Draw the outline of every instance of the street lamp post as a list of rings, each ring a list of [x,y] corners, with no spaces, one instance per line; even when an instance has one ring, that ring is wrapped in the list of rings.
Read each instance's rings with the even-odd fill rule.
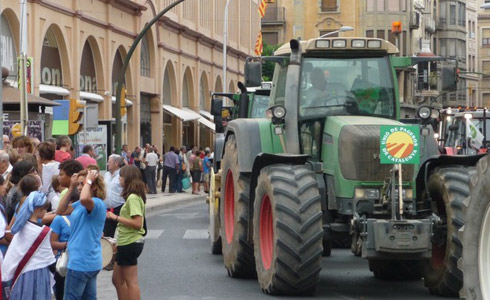
[[[22,77],[20,78],[21,82],[20,91],[21,89],[20,110],[20,122],[23,134],[27,135],[28,120],[28,116],[27,95],[27,70],[26,66],[27,62],[27,6],[27,0],[22,0],[20,4],[21,8],[21,43],[20,50],[21,48],[20,59],[21,63],[20,68]]]
[[[353,27],[349,26],[342,26],[340,29],[335,31],[329,32],[319,37],[322,38],[323,38],[327,36],[332,35],[336,33],[339,33],[349,31],[353,31],[354,29]]]
[[[116,132],[115,143],[116,153],[120,154],[122,143],[122,133],[121,110],[121,101],[122,89],[125,79],[126,71],[129,65],[130,60],[136,48],[141,40],[154,23],[155,23],[166,13],[177,5],[185,1],[186,0],[177,0],[168,6],[159,13],[148,23],[147,23],[143,29],[135,39],[126,56],[121,70],[119,75],[118,82],[116,89]]]
[[[227,94],[227,49],[228,29],[228,13],[229,5],[231,0],[227,0],[224,11],[224,19],[223,40],[223,83],[224,81],[223,92]]]

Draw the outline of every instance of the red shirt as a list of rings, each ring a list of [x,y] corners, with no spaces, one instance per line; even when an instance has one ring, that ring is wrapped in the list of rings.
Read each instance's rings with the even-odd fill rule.
[[[93,158],[91,157],[87,154],[83,154],[77,158],[75,159],[78,161],[82,164],[83,168],[86,169],[88,165],[97,165],[97,161]]]
[[[70,153],[64,151],[58,150],[56,150],[55,155],[55,160],[61,163],[62,162],[66,160],[71,159],[71,157]]]

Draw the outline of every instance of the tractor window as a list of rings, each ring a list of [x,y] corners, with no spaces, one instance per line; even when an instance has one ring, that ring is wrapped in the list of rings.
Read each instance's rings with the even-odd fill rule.
[[[271,91],[271,106],[278,105],[285,105],[286,80],[287,76],[287,66],[281,66],[280,64],[276,64],[276,65],[273,77],[273,85]]]
[[[269,107],[269,96],[255,94],[251,105],[251,110],[250,117],[253,118],[264,118],[266,109]]]
[[[396,115],[395,104],[396,100],[391,68],[387,57],[373,57],[369,58],[303,58],[300,91],[300,115],[305,116],[322,114],[331,115],[357,115],[376,116],[395,119]]]

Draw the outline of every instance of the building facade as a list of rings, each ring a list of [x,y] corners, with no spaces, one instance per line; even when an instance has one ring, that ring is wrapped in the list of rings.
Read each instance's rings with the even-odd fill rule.
[[[244,64],[247,57],[252,55],[260,25],[257,0],[247,1],[232,1],[229,8],[227,66],[227,82],[223,82],[223,55],[224,9],[226,0],[188,0],[173,9],[164,16],[147,32],[134,53],[125,76],[125,84],[127,91],[127,114],[124,118],[123,141],[133,147],[147,143],[163,146],[197,145],[212,146],[213,124],[204,116],[210,108],[210,92],[215,91],[236,91],[237,81],[242,80]],[[33,57],[32,78],[34,94],[53,100],[76,98],[86,101],[99,120],[113,124],[115,116],[115,91],[124,60],[134,40],[148,22],[167,6],[175,1],[169,0],[89,0],[56,0],[29,0],[27,5],[28,13],[28,56]],[[1,39],[3,44],[2,59],[11,72],[10,80],[15,81],[20,39],[20,6],[18,1],[3,2]]]
[[[478,21],[477,32],[479,36],[478,41],[478,58],[477,65],[481,74],[480,79],[480,88],[477,92],[477,94],[480,98],[480,105],[483,107],[490,107],[490,9],[481,9],[479,5],[486,3],[490,3],[490,1],[479,0],[477,4],[478,10],[477,15]]]

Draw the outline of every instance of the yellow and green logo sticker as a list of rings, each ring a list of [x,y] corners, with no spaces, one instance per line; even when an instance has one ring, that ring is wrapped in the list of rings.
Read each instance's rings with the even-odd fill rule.
[[[419,164],[419,126],[380,126],[380,156],[381,164]]]

